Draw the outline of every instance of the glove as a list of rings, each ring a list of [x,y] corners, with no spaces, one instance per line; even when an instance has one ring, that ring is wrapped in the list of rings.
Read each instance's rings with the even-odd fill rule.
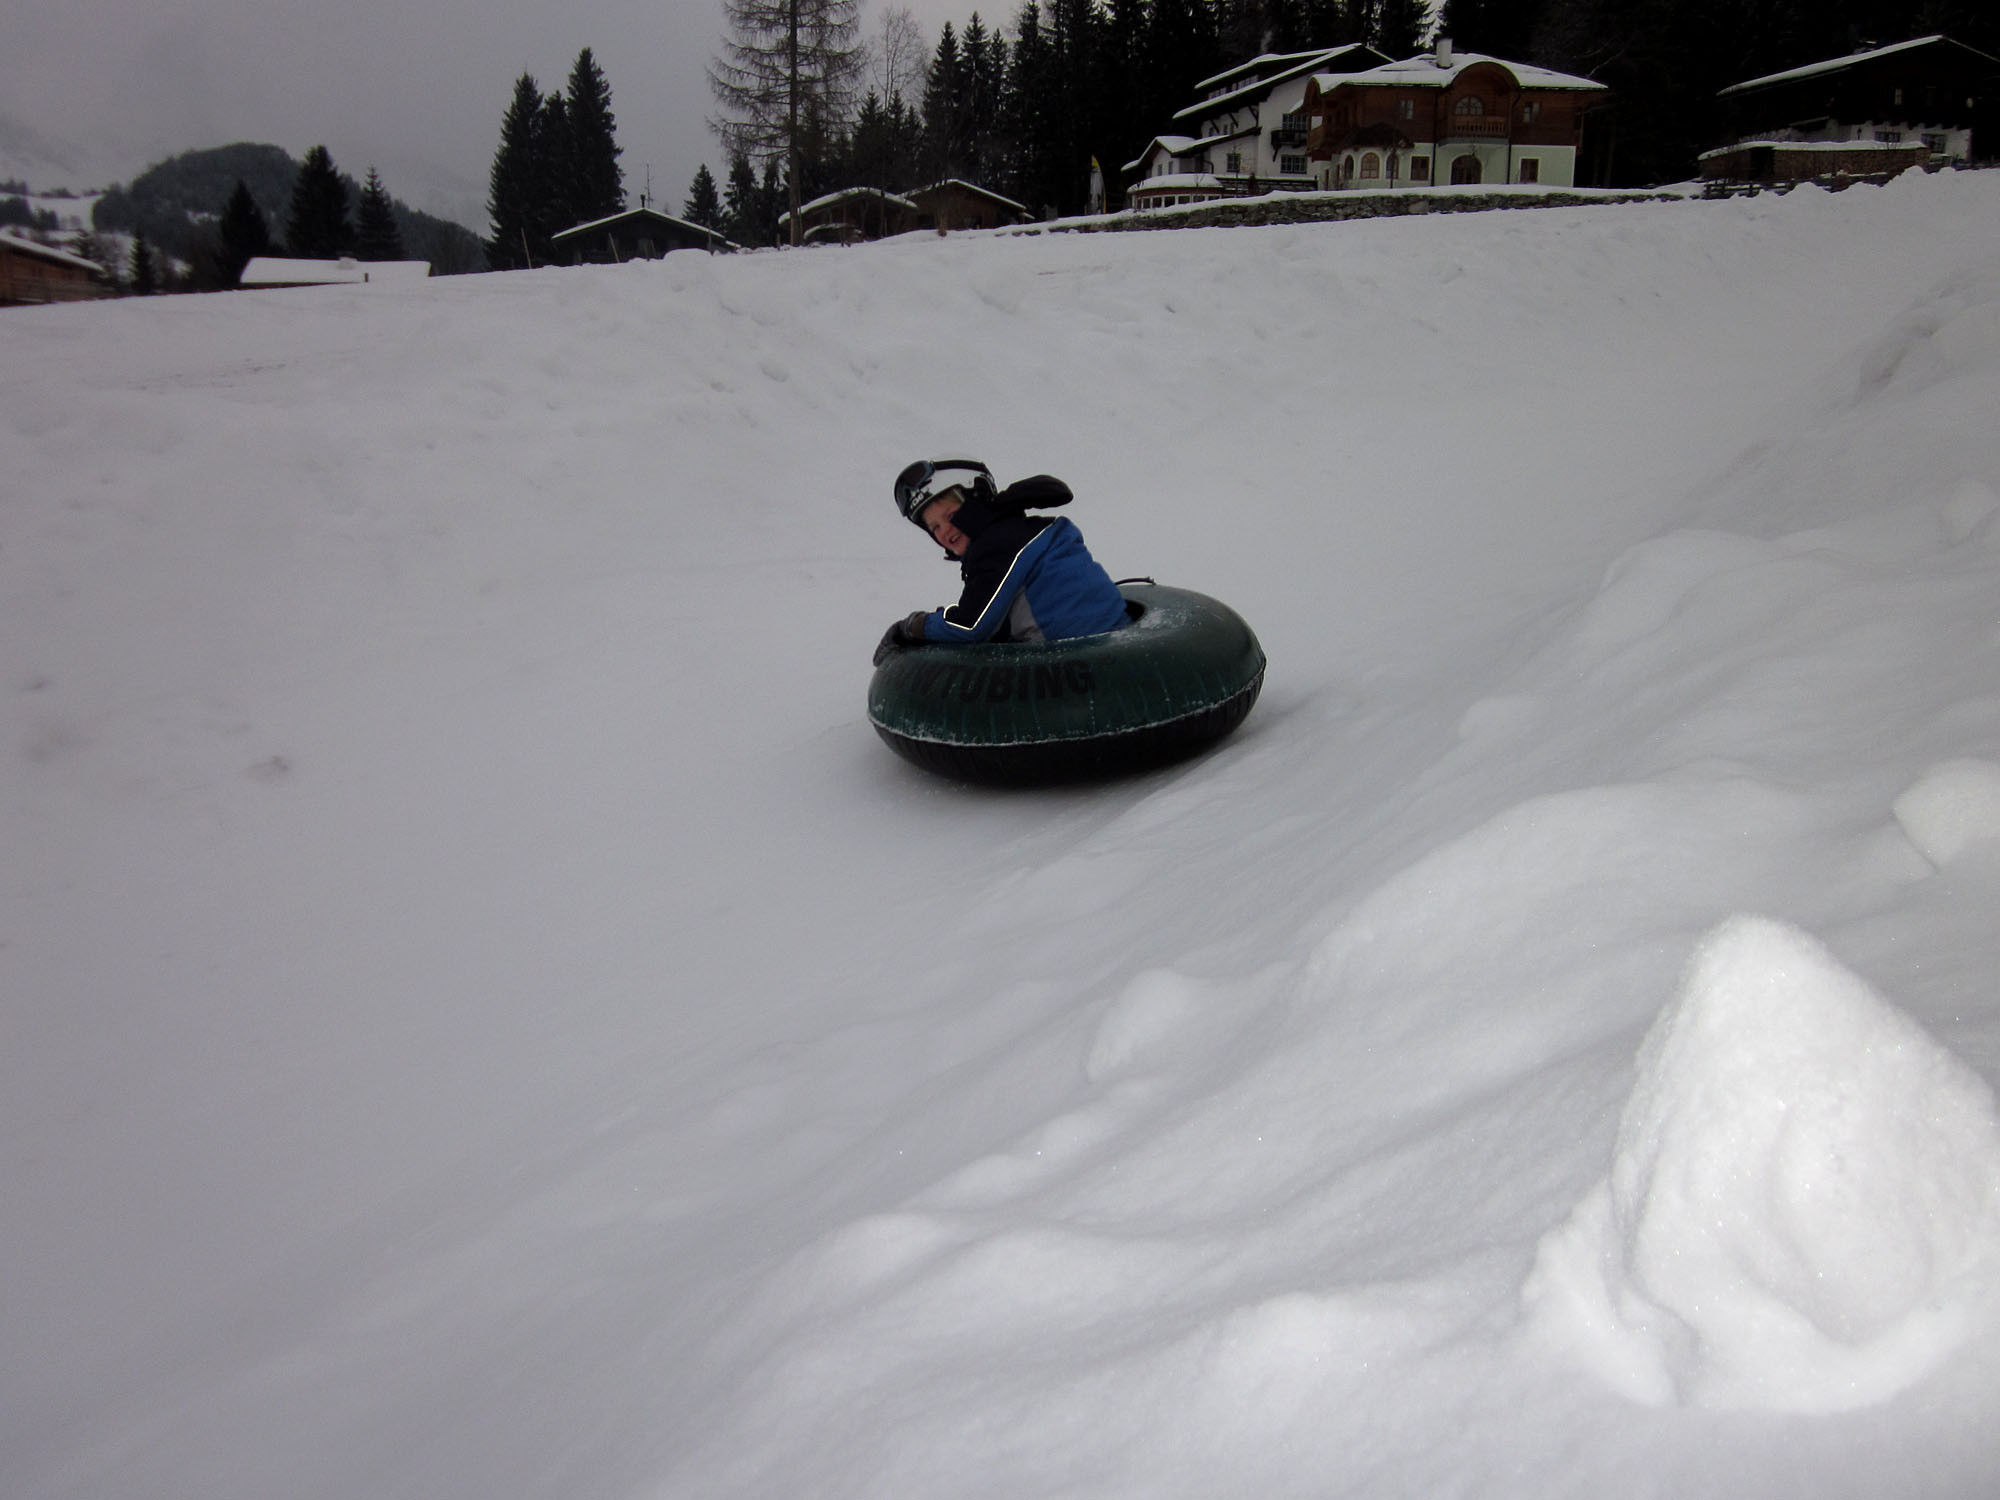
[[[893,623],[885,632],[873,654],[872,665],[879,667],[890,655],[909,646],[921,643],[925,638],[924,629],[928,612],[919,610]]]

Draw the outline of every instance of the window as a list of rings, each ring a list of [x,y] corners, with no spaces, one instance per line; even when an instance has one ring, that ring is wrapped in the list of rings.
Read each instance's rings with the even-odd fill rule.
[[[1283,115],[1281,125],[1281,129],[1288,132],[1305,132],[1308,128],[1308,116],[1302,111]]]
[[[1414,119],[1415,109],[1415,103],[1413,99],[1405,98],[1398,101],[1397,112],[1400,119],[1407,121]]]
[[[1458,116],[1478,116],[1486,113],[1484,101],[1475,96],[1466,96],[1459,99],[1454,106],[1454,114]]]
[[[1539,158],[1526,157],[1520,160],[1518,181],[1522,183],[1537,183],[1539,179]]]
[[[1522,105],[1521,118],[1524,123],[1531,123],[1538,119],[1541,111],[1541,105],[1539,101],[1524,101]]]
[[[1411,157],[1410,166],[1410,179],[1414,182],[1421,181],[1428,182],[1430,177],[1430,159],[1426,156],[1419,155]]]
[[[1922,137],[1924,146],[1934,155],[1943,155],[1947,152],[1948,144],[1946,135],[1926,133]]]
[[[1284,155],[1280,157],[1279,168],[1281,175],[1294,176],[1303,176],[1307,174],[1307,158],[1303,155]]]
[[[1877,142],[1892,144],[1900,143],[1903,139],[1904,132],[1892,130],[1876,130],[1873,137]]]
[[[1228,152],[1226,158],[1226,171],[1231,174],[1240,174],[1242,170],[1242,161],[1240,152]]]
[[[1377,154],[1370,152],[1364,154],[1360,160],[1360,177],[1364,180],[1378,180],[1381,176],[1381,160]]]

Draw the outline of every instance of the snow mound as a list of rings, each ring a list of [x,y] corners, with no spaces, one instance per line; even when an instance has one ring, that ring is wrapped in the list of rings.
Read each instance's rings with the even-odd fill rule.
[[[1542,1243],[1524,1294],[1532,1322],[1624,1394],[1647,1403],[1822,1412],[1880,1403],[1925,1376],[1985,1321],[2000,1242],[2000,1122],[1987,1084],[1799,930],[1763,918],[1736,916],[1710,932],[1640,1050],[1637,1083],[1622,1116],[1610,1173]]]
[[[1893,813],[1912,843],[1936,866],[1947,866],[1971,846],[2000,839],[2000,763],[1968,758],[1948,761],[1933,767],[1893,803]]]

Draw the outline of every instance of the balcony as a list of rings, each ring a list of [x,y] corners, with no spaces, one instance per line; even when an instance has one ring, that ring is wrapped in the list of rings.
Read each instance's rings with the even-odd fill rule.
[[[1508,134],[1509,121],[1506,115],[1465,115],[1448,117],[1444,129],[1444,140],[1471,138],[1505,138]]]
[[[1274,152],[1303,150],[1306,146],[1309,132],[1304,128],[1278,128],[1270,132],[1271,147]]]

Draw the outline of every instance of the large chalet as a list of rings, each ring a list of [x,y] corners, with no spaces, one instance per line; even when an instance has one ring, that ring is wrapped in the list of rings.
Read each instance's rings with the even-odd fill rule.
[[[1606,86],[1588,79],[1474,53],[1455,52],[1449,39],[1440,39],[1435,51],[1358,73],[1315,75],[1306,88],[1303,107],[1312,121],[1306,149],[1323,189],[1423,187],[1439,184],[1536,184],[1546,187],[1573,187],[1585,113],[1608,98]]]
[[[1308,124],[1303,103],[1309,80],[1316,75],[1358,71],[1389,62],[1385,55],[1359,43],[1304,52],[1262,55],[1197,84],[1202,99],[1172,117],[1176,132],[1155,137],[1141,157],[1125,165],[1128,208],[1146,208],[1279,190],[1311,190],[1320,186],[1310,171],[1306,153]]]

